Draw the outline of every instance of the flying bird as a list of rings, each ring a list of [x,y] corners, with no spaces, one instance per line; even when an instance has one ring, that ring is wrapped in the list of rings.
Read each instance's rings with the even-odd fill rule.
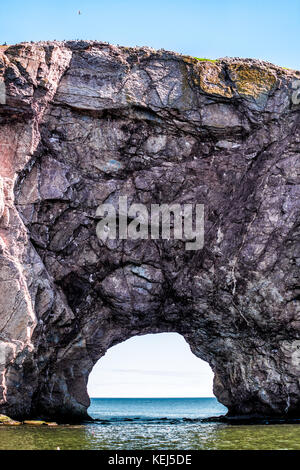
[[[81,11],[79,9],[78,14],[79,15],[81,15]]]

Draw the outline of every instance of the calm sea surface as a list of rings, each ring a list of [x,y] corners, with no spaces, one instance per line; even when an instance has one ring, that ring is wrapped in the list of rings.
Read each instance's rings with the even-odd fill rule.
[[[218,423],[204,423],[201,419],[212,416],[218,416],[226,413],[226,409],[213,398],[142,398],[138,399],[93,399],[89,411],[90,415],[98,421],[78,426],[40,427],[25,426],[15,427],[0,427],[0,449],[57,449],[93,449],[97,450],[106,449],[112,450],[117,449],[236,449],[300,449],[300,424],[284,425],[233,425]]]

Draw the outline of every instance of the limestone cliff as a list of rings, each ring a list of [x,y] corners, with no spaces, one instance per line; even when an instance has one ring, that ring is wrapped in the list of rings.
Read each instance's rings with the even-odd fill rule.
[[[13,417],[40,416],[59,419],[80,419],[85,417],[89,401],[85,385],[92,367],[109,347],[134,335],[159,332],[178,332],[185,337],[195,355],[209,362],[215,374],[214,392],[232,415],[300,415],[300,162],[299,105],[291,100],[300,73],[255,60],[227,59],[203,61],[170,52],[144,48],[134,49],[87,41],[23,44],[0,48],[0,411]],[[129,202],[155,203],[201,203],[205,205],[205,245],[200,251],[186,251],[181,240],[111,240],[101,244],[96,235],[96,208],[103,202],[115,203],[119,195],[127,195]]]

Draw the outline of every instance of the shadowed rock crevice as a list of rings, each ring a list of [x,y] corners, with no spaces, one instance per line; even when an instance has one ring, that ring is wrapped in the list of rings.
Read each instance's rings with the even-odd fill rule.
[[[23,44],[0,49],[0,81],[4,83],[5,93],[0,110],[0,411],[14,417],[36,416],[58,420],[78,420],[86,418],[89,403],[86,387],[91,368],[110,347],[135,335],[164,332],[176,332],[184,336],[196,356],[208,362],[215,374],[214,392],[232,416],[300,416],[300,327],[299,280],[300,163],[299,106],[292,103],[293,88],[300,75],[264,62],[245,59],[221,59],[215,62],[201,61],[174,53],[143,48],[130,49],[87,41],[78,42]],[[154,203],[196,203],[205,205],[205,247],[198,251],[186,251],[184,240],[109,240],[100,243],[96,234],[96,208],[105,201],[117,207],[119,196],[127,196],[128,204],[143,203],[148,209]]]

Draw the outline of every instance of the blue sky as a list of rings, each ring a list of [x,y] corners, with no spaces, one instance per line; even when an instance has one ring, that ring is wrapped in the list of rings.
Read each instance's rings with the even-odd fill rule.
[[[285,67],[300,69],[299,31],[300,27],[300,0],[161,0],[50,0],[12,0],[8,2],[0,1],[0,43],[12,44],[23,41],[78,39],[94,39],[127,46],[146,45],[158,49],[163,48],[198,57],[215,58],[229,56],[250,57],[266,60]],[[193,356],[183,338],[175,334],[162,334],[134,338],[109,350],[107,354],[95,367],[90,377],[89,388],[91,396],[212,396],[212,373],[208,365]],[[78,9],[83,13],[78,15]]]
[[[23,41],[76,39],[95,39],[128,46],[144,45],[176,51],[194,56],[214,58],[228,56],[252,57],[267,60],[282,66],[299,69],[299,50],[300,0],[171,0],[153,0],[149,1],[133,0],[44,0],[14,0],[7,2],[0,0],[0,43],[6,42],[10,44]],[[82,10],[82,15],[78,15],[78,10]]]

